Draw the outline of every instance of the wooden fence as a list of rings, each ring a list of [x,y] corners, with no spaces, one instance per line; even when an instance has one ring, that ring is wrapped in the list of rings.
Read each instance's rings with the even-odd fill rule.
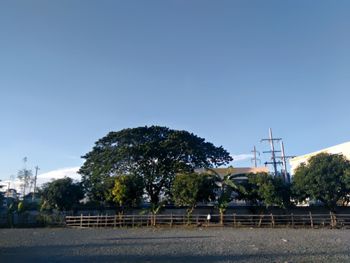
[[[298,214],[278,215],[268,214],[256,215],[226,214],[222,216],[217,214],[211,215],[210,220],[207,220],[207,215],[190,215],[192,216],[174,214],[166,215],[154,215],[150,214],[146,215],[95,215],[65,216],[66,226],[73,227],[88,228],[115,227],[137,227],[166,226],[170,227],[177,226],[199,226],[212,227],[216,226],[235,227],[254,227],[258,228],[263,227],[290,227],[295,228],[299,227],[304,228],[319,228],[323,227],[336,228],[350,228],[350,214],[312,214],[311,212],[308,214]]]

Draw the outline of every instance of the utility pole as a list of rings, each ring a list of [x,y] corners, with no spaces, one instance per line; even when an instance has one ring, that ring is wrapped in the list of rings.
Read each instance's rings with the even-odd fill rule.
[[[274,175],[276,176],[278,175],[277,166],[278,164],[282,164],[281,162],[277,162],[276,159],[276,153],[281,151],[279,151],[275,150],[275,148],[274,143],[283,140],[280,138],[273,138],[272,131],[271,127],[270,129],[269,127],[269,138],[265,139],[262,139],[261,142],[265,141],[269,142],[271,150],[269,151],[265,151],[262,153],[271,153],[271,162],[265,162],[265,165],[270,164],[272,164],[274,169]]]
[[[23,185],[22,183],[23,187],[23,199],[24,201],[25,193],[26,193],[27,179],[26,179],[28,174],[27,173],[27,165],[26,165],[28,158],[25,156],[23,159],[24,166],[23,171]]]
[[[32,201],[34,201],[35,197],[36,187],[37,178],[38,170],[40,170],[40,169],[37,165],[35,168],[34,186],[32,197]]]
[[[252,163],[254,160],[254,166],[256,169],[257,165],[257,161],[261,162],[259,161],[261,160],[257,158],[257,153],[260,157],[260,153],[256,150],[256,146],[255,145],[252,151],[251,151],[253,154],[253,158],[251,159]]]
[[[287,159],[293,158],[296,156],[286,156],[285,153],[284,144],[282,140],[280,145],[281,149],[281,157],[276,157],[279,158],[282,160],[283,169],[284,181],[290,183],[290,177],[287,170]]]
[[[281,155],[282,153],[281,157],[283,165],[283,169],[284,177],[285,182],[289,182],[289,180],[287,170],[286,158],[285,154],[283,141],[281,141]]]

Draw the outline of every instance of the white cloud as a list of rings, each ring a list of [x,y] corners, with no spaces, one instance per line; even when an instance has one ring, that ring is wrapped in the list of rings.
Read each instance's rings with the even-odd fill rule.
[[[79,181],[81,180],[81,176],[77,173],[80,167],[70,167],[68,168],[62,168],[58,169],[48,172],[40,174],[41,173],[38,174],[37,179],[37,186],[39,187],[43,184],[47,182],[49,182],[56,179],[60,179],[65,177],[69,177],[75,180]],[[13,179],[15,180],[11,180],[3,181],[1,183],[6,186],[2,189],[6,190],[9,182],[10,184],[10,188],[16,189],[19,193],[21,189],[20,187],[21,183],[18,179]]]
[[[71,167],[69,168],[63,168],[51,171],[46,173],[40,174],[38,174],[38,180],[45,180],[50,179],[48,180],[55,179],[60,179],[66,177],[70,177],[76,180],[80,180],[81,176],[77,173],[80,167]]]
[[[77,173],[80,167],[72,167],[68,168],[62,168],[51,171],[46,173],[40,174],[38,174],[37,181],[38,186],[39,186],[47,182],[58,179],[61,179],[65,177],[69,177],[75,180],[79,181],[81,180],[81,176]]]
[[[253,155],[251,154],[237,154],[239,155],[234,155],[232,156],[234,160],[232,161],[234,162],[238,162],[242,161],[251,160],[252,157],[253,159]]]

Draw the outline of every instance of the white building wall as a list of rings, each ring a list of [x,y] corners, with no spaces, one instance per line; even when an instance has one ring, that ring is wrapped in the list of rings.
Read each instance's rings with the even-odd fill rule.
[[[293,175],[297,167],[302,163],[307,163],[308,159],[311,157],[316,155],[320,153],[339,154],[343,154],[346,158],[350,160],[350,142],[346,142],[346,143],[341,144],[314,152],[305,155],[299,156],[293,158],[289,160],[291,167],[291,174]]]

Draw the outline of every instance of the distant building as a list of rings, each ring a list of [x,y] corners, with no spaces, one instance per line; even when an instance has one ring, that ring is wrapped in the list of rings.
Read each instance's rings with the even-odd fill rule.
[[[2,206],[8,206],[13,203],[17,200],[18,200],[18,194],[16,190],[14,189],[8,189],[7,191],[3,192],[4,196],[4,198]]]
[[[16,190],[17,189],[11,189],[11,188],[7,190],[4,194],[5,199],[6,198],[9,198],[18,199],[18,194]]]
[[[320,153],[338,154],[342,154],[343,155],[348,159],[350,160],[350,142],[345,142],[347,143],[344,143],[327,148],[318,151],[295,157],[291,159],[290,158],[291,171],[292,175],[294,174],[297,167],[302,163],[307,163],[310,157],[314,156]]]
[[[227,175],[233,175],[237,176],[238,175],[242,175],[242,177],[244,177],[248,174],[253,173],[253,174],[262,173],[269,173],[269,171],[268,167],[238,167],[240,168],[233,167],[230,167],[226,168],[216,168],[210,169],[208,170],[204,168],[202,169],[197,169],[196,172],[200,173],[209,172],[213,171],[222,177],[223,177]]]

